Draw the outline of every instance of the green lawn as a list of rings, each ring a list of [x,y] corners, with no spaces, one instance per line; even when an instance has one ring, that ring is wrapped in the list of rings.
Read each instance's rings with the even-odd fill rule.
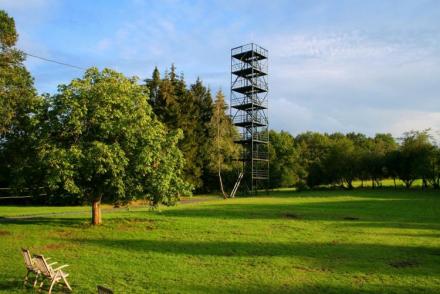
[[[116,293],[420,293],[440,293],[440,192],[377,190],[347,191],[273,192],[271,196],[217,200],[181,205],[156,212],[140,209],[104,213],[104,226],[89,227],[88,208],[80,207],[70,208],[0,207],[0,217],[11,217],[15,215],[36,214],[40,216],[28,219],[0,219],[0,293],[33,293],[20,285],[25,271],[19,247],[28,247],[34,253],[41,253],[61,262],[70,264],[68,270],[75,293],[93,293],[97,284],[104,284],[114,289]],[[76,214],[41,216],[46,211],[55,211],[84,211]]]

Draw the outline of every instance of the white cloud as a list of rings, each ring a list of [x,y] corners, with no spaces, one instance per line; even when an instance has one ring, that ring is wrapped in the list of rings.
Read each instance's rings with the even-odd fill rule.
[[[356,31],[351,33],[298,33],[274,35],[266,38],[264,43],[269,44],[270,66],[270,97],[276,103],[271,103],[271,116],[272,126],[289,130],[295,133],[307,130],[312,130],[332,132],[337,131],[360,131],[372,135],[376,132],[390,132],[397,136],[406,130],[415,129],[434,128],[439,125],[440,107],[440,46],[436,43],[430,42],[431,35],[420,38],[418,42],[397,39],[392,42],[382,38],[376,38]]]
[[[422,130],[431,129],[433,134],[439,133],[440,129],[440,112],[432,112],[410,111],[394,113],[394,121],[390,123],[389,129],[391,133],[396,134],[402,134],[406,131],[415,130]]]

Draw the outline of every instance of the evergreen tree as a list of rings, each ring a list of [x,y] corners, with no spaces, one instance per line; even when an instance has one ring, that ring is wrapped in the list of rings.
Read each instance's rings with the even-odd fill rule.
[[[207,128],[212,115],[212,100],[210,92],[199,79],[188,89],[184,79],[183,74],[177,76],[175,66],[172,65],[169,72],[166,72],[164,78],[160,79],[159,71],[155,68],[151,79],[146,82],[147,86],[152,93],[151,104],[155,113],[164,124],[171,130],[181,129],[183,132],[183,138],[178,145],[183,153],[186,160],[184,171],[185,180],[190,183],[196,188],[202,189],[203,183],[204,166],[208,161],[206,158],[206,146],[208,143],[210,134]]]
[[[156,66],[153,72],[152,77],[152,78],[146,80],[146,86],[148,87],[150,95],[149,100],[150,104],[153,106],[153,110],[158,97],[161,80],[160,73],[157,67]]]
[[[209,155],[209,167],[211,173],[217,173],[219,182],[220,189],[225,199],[228,194],[224,191],[222,173],[230,171],[233,169],[235,161],[233,161],[239,157],[239,148],[234,142],[234,138],[236,138],[238,134],[236,129],[232,123],[230,117],[226,114],[227,106],[225,102],[223,93],[220,91],[216,94],[216,98],[214,103],[213,112],[208,128],[210,131],[211,142],[207,150]]]

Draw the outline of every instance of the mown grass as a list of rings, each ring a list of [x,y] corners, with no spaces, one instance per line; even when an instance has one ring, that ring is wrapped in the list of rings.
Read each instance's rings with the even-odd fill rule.
[[[41,253],[68,265],[69,278],[76,293],[94,293],[97,284],[107,285],[118,293],[421,293],[440,293],[440,194],[433,191],[381,190],[284,192],[273,192],[269,197],[265,196],[210,201],[183,205],[154,212],[144,210],[108,212],[104,214],[104,226],[90,227],[88,216],[84,213],[22,219],[1,219],[0,228],[0,293],[32,293],[30,289],[23,289],[20,282],[26,271],[19,251],[21,247],[28,247],[32,252]],[[0,207],[0,217],[24,214],[21,208]]]

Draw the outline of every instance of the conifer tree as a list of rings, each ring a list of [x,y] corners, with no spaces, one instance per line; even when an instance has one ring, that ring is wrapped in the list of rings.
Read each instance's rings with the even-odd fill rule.
[[[210,142],[209,124],[212,114],[212,100],[210,90],[204,86],[201,80],[197,79],[195,83],[191,85],[188,94],[188,98],[184,107],[186,114],[187,128],[188,128],[186,140],[182,140],[182,144],[185,144],[184,151],[191,160],[191,164],[187,163],[187,170],[191,178],[191,182],[199,189],[199,191],[203,189],[204,181],[204,174],[206,171],[205,167],[208,162],[207,155],[207,147]]]
[[[212,140],[208,152],[210,156],[210,161],[209,165],[211,172],[217,173],[219,181],[220,189],[225,199],[228,196],[224,189],[222,176],[222,172],[231,171],[234,165],[234,160],[238,158],[239,150],[237,146],[234,142],[234,139],[237,135],[237,131],[233,125],[230,117],[226,114],[227,106],[225,102],[223,93],[220,90],[216,95],[216,97],[213,108],[213,113],[209,125]]]
[[[152,105],[154,110],[154,104],[156,103],[159,91],[161,80],[160,72],[159,71],[157,67],[156,66],[153,72],[152,77],[152,78],[146,80],[146,85],[149,89],[150,96],[149,99],[150,105]]]

